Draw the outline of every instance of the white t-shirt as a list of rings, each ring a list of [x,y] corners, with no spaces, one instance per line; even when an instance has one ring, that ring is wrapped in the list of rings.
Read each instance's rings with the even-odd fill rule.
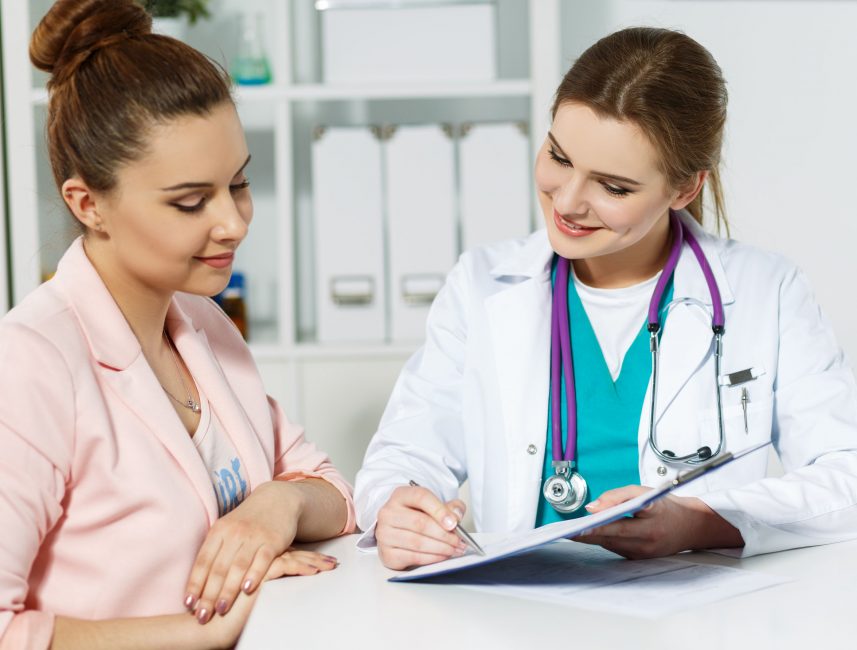
[[[640,284],[616,289],[595,288],[584,284],[572,273],[576,289],[592,326],[608,368],[614,381],[620,375],[624,357],[646,320],[650,301],[661,272]]]
[[[218,502],[219,516],[223,516],[235,508],[248,496],[249,488],[245,472],[232,441],[225,432],[219,420],[202,392],[198,390],[201,409],[199,426],[193,436],[192,440],[208,470]]]

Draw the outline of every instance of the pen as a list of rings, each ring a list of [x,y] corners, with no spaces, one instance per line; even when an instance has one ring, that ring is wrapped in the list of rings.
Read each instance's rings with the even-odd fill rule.
[[[454,532],[469,546],[478,554],[482,556],[486,555],[484,551],[471,535],[458,523],[455,526]],[[421,487],[419,484],[412,480],[410,480],[408,485],[415,487]]]

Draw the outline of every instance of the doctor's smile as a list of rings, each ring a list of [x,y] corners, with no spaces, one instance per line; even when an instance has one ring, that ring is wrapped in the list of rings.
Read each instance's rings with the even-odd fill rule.
[[[590,227],[581,225],[576,222],[561,215],[554,209],[554,219],[558,229],[565,234],[574,237],[585,237],[601,229],[600,227]]]

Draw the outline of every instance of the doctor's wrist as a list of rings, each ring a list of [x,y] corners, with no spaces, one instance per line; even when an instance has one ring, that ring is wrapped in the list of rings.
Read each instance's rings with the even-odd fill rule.
[[[696,514],[693,518],[694,523],[691,527],[692,534],[687,550],[703,550],[715,548],[730,548],[743,547],[745,543],[739,530],[722,517],[703,501],[694,497],[687,497],[687,506]]]

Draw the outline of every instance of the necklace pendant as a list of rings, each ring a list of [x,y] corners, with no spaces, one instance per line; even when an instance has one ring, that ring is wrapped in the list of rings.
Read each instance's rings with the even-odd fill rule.
[[[588,486],[582,476],[573,469],[573,464],[569,461],[552,461],[555,473],[544,482],[543,495],[546,500],[557,512],[566,514],[575,512],[582,507],[588,497]]]
[[[186,404],[187,408],[189,408],[193,412],[197,414],[201,412],[201,408],[200,404],[191,398],[189,398]]]

